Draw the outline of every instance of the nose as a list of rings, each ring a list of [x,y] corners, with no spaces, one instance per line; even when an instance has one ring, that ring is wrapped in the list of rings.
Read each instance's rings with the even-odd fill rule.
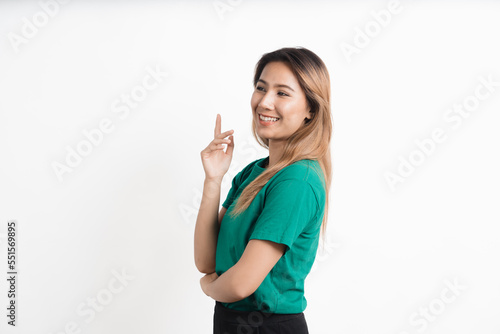
[[[271,109],[271,111],[274,107],[274,104],[272,95],[268,92],[267,93],[263,95],[258,104],[258,108],[259,107],[263,109]]]

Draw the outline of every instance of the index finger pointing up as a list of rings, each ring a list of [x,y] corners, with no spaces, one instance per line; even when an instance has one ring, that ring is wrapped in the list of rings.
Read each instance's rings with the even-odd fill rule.
[[[217,114],[216,119],[216,123],[214,131],[214,138],[218,137],[216,136],[220,134],[221,134],[221,119],[220,114]]]

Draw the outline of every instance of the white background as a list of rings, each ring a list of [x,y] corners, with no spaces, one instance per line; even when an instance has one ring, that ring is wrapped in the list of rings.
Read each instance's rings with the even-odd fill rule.
[[[500,3],[492,1],[401,1],[386,26],[377,25],[373,15],[389,8],[389,1],[287,2],[286,1],[229,1],[225,12],[217,11],[213,2],[149,1],[73,1],[59,5],[49,17],[40,2],[0,2],[0,245],[1,277],[6,277],[6,230],[9,219],[18,221],[18,268],[17,328],[6,325],[7,281],[0,279],[1,333],[212,333],[214,300],[202,293],[193,256],[193,235],[204,175],[199,153],[211,141],[217,112],[222,115],[222,131],[234,129],[236,150],[222,189],[221,202],[225,199],[232,177],[248,163],[267,154],[252,138],[250,100],[254,66],[262,54],[286,46],[303,46],[319,54],[331,73],[334,134],[332,141],[333,179],[327,244],[320,249],[314,267],[306,281],[306,316],[310,333],[394,334],[411,333],[500,333],[499,200],[500,49],[498,41]],[[69,148],[75,149],[87,139],[82,131],[96,129],[105,118],[114,126],[78,165],[58,179],[53,163],[65,164]],[[168,73],[126,117],[112,108],[122,96],[140,88],[148,68]],[[452,106],[472,102],[481,77],[496,82],[489,93],[460,124],[443,119]],[[420,155],[421,163],[392,190],[385,177],[386,172],[397,173],[401,160]],[[415,142],[429,139],[438,127],[447,137],[425,156]],[[109,292],[108,284],[119,287],[112,273],[124,271],[131,277],[118,292]],[[106,304],[90,318],[88,300],[98,297]],[[357,52],[348,57],[340,47],[358,42]],[[372,28],[367,46],[360,44],[359,32]],[[36,20],[39,27],[26,38],[27,24]],[[455,294],[447,288],[447,280],[460,286]]]

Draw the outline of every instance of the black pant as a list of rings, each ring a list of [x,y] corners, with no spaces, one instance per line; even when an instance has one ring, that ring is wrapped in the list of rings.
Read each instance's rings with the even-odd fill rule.
[[[269,313],[258,311],[250,311],[250,312],[235,310],[225,307],[217,300],[214,309],[214,318],[213,334],[303,334],[309,334],[307,324],[305,318],[304,313],[286,314]]]

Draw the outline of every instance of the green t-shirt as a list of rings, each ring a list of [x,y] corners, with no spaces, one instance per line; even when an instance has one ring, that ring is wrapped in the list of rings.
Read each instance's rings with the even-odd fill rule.
[[[237,199],[245,187],[264,171],[269,157],[252,161],[232,179],[232,186],[222,206],[228,209],[221,222],[216,251],[216,272],[219,276],[236,264],[241,257],[250,239],[268,240],[286,245],[286,252],[279,260],[255,292],[246,298],[233,303],[221,303],[228,308],[243,311],[260,311],[272,313],[299,313],[305,310],[307,303],[304,293],[304,281],[310,271],[316,256],[321,225],[324,213],[325,198],[324,179],[318,161],[306,159],[298,161],[284,168],[274,175],[260,191],[247,209],[234,220],[229,214]]]

